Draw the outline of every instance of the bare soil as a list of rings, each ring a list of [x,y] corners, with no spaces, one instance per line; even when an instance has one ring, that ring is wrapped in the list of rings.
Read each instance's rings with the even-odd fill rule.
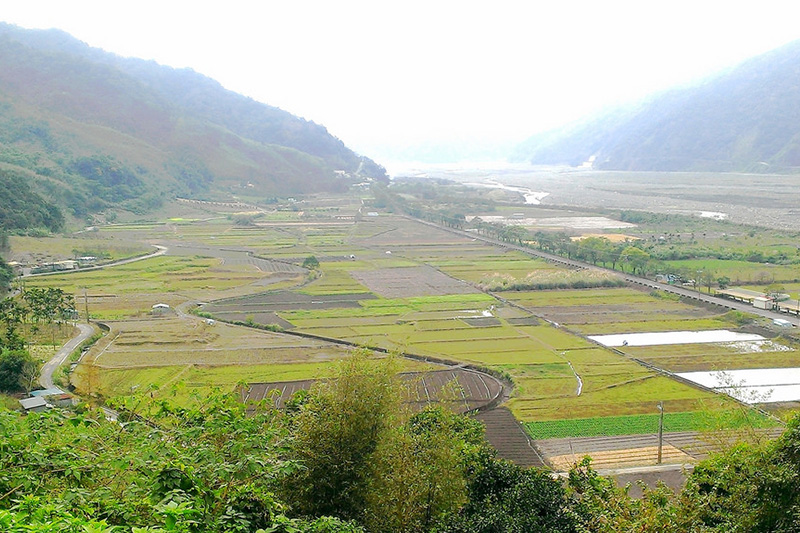
[[[457,294],[470,294],[480,292],[466,282],[452,278],[429,266],[420,266],[418,267],[407,267],[376,270],[364,270],[350,272],[353,277],[372,291],[386,298],[400,298]]]

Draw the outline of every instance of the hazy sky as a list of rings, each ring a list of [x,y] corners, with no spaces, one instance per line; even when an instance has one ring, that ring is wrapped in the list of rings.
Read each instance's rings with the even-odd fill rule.
[[[534,133],[571,121],[608,105],[636,99],[654,91],[691,81],[800,37],[800,1],[559,0],[491,1],[382,0],[178,1],[5,0],[2,4],[0,19],[28,28],[60,28],[89,44],[118,54],[154,60],[175,67],[190,67],[221,82],[227,88],[320,123],[357,151],[378,158],[391,146],[457,141],[484,143],[520,141]]]

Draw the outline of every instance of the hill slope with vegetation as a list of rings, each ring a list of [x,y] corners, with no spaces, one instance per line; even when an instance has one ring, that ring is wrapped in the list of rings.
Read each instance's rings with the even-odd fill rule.
[[[636,500],[592,469],[588,457],[574,465],[565,479],[538,468],[524,469],[497,458],[483,440],[481,423],[434,407],[413,414],[401,408],[403,391],[391,360],[375,361],[358,354],[342,362],[334,380],[319,384],[280,411],[264,403],[251,410],[233,395],[217,395],[191,407],[179,408],[138,395],[119,401],[120,422],[109,422],[101,411],[82,405],[77,410],[24,415],[0,408],[0,526],[8,532],[246,532],[373,533],[560,532],[701,531],[710,533],[755,531],[792,532],[798,529],[798,477],[800,432],[797,418],[790,422],[784,434],[775,441],[743,443],[696,466],[680,494],[660,485]]]
[[[142,213],[175,196],[211,199],[244,193],[255,198],[343,190],[355,179],[386,177],[384,169],[369,159],[355,154],[320,125],[224,89],[219,83],[189,69],[180,70],[137,59],[123,58],[93,48],[58,30],[27,30],[0,23],[0,169],[22,176],[43,199],[78,217],[118,206]]]
[[[737,67],[693,87],[665,92],[637,106],[612,111],[564,129],[535,136],[518,147],[516,158],[538,164],[562,164],[579,165],[594,156],[594,168],[606,170],[703,171],[739,171],[780,172],[800,166],[800,89],[796,83],[800,72],[800,41],[744,62]]]

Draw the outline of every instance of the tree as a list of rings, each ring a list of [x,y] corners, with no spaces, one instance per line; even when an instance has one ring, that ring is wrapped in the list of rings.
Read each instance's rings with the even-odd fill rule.
[[[643,250],[635,246],[629,245],[622,252],[620,256],[620,260],[624,266],[624,264],[630,264],[632,269],[633,274],[644,275],[644,270],[650,258],[649,254]]]
[[[11,283],[15,276],[13,269],[0,257],[0,292],[4,294],[10,290]],[[7,246],[8,236],[4,233],[0,233],[0,249],[2,249],[2,241],[5,240]]]
[[[313,255],[306,258],[305,259],[302,264],[302,267],[310,270],[314,270],[319,268],[319,260]]]
[[[483,449],[473,457],[468,466],[468,502],[461,509],[444,520],[436,531],[440,533],[524,533],[538,531],[559,533],[576,531],[576,519],[568,512],[565,489],[561,481],[553,478],[548,472],[534,468],[524,469],[508,461],[497,459],[495,450]]]
[[[796,415],[789,423],[780,438],[772,442],[739,444],[697,465],[687,482],[681,501],[681,514],[692,517],[698,529],[717,532],[795,532],[800,530],[800,494],[797,489],[800,478],[800,418]]]
[[[38,366],[36,362],[27,351],[18,349],[14,350],[3,349],[0,355],[0,391],[9,392],[16,392],[22,390],[30,390],[35,382],[38,372]]]
[[[340,363],[334,379],[318,382],[309,394],[293,421],[294,435],[290,456],[301,464],[302,468],[285,480],[284,487],[294,512],[302,516],[336,516],[346,520],[360,517],[363,512],[370,471],[370,462],[384,432],[398,414],[400,400],[396,384],[395,365],[393,358],[378,362],[368,362],[366,353],[358,352]]]
[[[578,244],[578,253],[580,258],[596,265],[598,261],[603,261],[604,265],[608,257],[608,252],[611,248],[609,239],[598,237],[586,237],[588,238],[581,239]]]
[[[298,462],[301,468],[285,480],[284,487],[287,499],[295,514],[306,517],[335,516],[343,520],[357,519],[374,532],[407,532],[426,531],[440,519],[456,510],[466,499],[465,466],[473,449],[483,446],[483,428],[480,423],[439,409],[428,409],[411,416],[402,401],[408,390],[408,382],[398,377],[395,359],[374,360],[359,352],[341,363],[335,377],[312,388],[303,401],[294,403],[291,424],[294,428],[290,457]]]
[[[378,532],[405,532],[428,531],[432,526],[459,508],[466,500],[465,465],[476,448],[483,446],[483,427],[480,422],[448,412],[440,407],[432,407],[412,416],[408,423],[393,427],[381,439],[372,462],[365,520],[368,530]]]
[[[591,461],[587,456],[569,471],[566,497],[569,514],[576,519],[576,529],[581,532],[614,533],[643,532],[702,531],[692,526],[690,517],[678,513],[674,501],[674,493],[666,486],[660,485],[652,489],[643,487],[643,496],[638,499],[630,498],[626,488],[617,487],[613,479],[601,476],[591,468]]]
[[[711,289],[716,277],[716,273],[708,269],[704,269],[703,271],[699,273],[699,280],[702,284],[702,285],[706,287],[708,293],[711,294]]]

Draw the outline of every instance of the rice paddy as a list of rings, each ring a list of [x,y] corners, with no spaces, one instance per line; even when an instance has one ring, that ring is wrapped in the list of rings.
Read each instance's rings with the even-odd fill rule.
[[[668,370],[700,369],[705,362],[722,360],[732,351],[713,345],[688,344],[667,352],[663,346],[641,347],[629,342],[620,352],[601,345],[590,336],[678,331],[706,331],[732,328],[735,324],[719,310],[702,307],[627,287],[565,290],[482,292],[480,283],[495,276],[519,281],[537,275],[568,278],[575,272],[513,250],[507,251],[467,236],[436,229],[403,217],[387,215],[346,220],[329,206],[294,212],[277,212],[266,215],[252,226],[240,227],[225,217],[101,228],[100,234],[110,239],[147,240],[169,248],[167,255],[102,270],[29,279],[30,286],[58,286],[74,294],[78,307],[87,302],[92,317],[110,324],[110,335],[95,345],[71,376],[79,390],[108,396],[154,386],[159,396],[175,389],[179,399],[217,387],[232,390],[239,381],[270,382],[324,377],[335,361],[351,349],[325,339],[488,368],[510,377],[515,387],[508,405],[518,419],[526,423],[650,415],[660,401],[670,413],[698,414],[715,394],[673,379],[635,361],[641,359]],[[795,351],[764,350],[765,357],[800,358]],[[173,311],[166,316],[154,316],[152,305],[165,302]],[[195,301],[209,320],[183,314]],[[315,273],[300,266],[311,254],[320,261]],[[248,323],[275,332],[229,325],[221,321]],[[426,363],[408,362],[407,369],[428,368]],[[347,217],[358,209],[347,203]],[[279,329],[316,338],[287,335]]]

